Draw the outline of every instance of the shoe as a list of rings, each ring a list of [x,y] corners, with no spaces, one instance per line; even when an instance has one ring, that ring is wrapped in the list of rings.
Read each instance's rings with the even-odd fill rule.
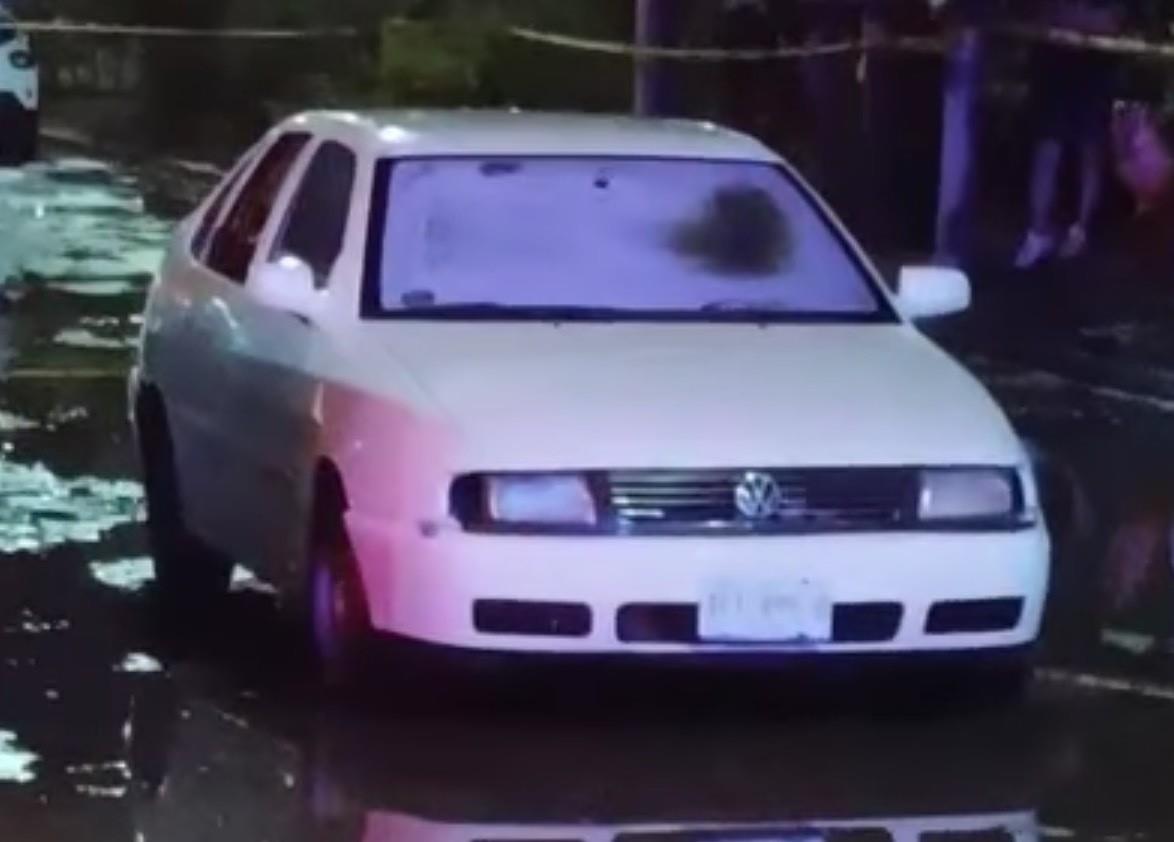
[[[1016,269],[1025,270],[1033,268],[1053,254],[1056,248],[1056,242],[1054,236],[1047,234],[1040,234],[1034,231],[1029,231],[1015,258],[1014,265]]]
[[[1068,231],[1058,253],[1059,257],[1066,260],[1077,258],[1083,254],[1087,246],[1087,233],[1082,225],[1073,225]]]

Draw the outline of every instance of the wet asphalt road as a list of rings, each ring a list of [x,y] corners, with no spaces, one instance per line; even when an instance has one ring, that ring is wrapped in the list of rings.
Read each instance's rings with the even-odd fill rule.
[[[1089,389],[1047,373],[1008,368],[989,355],[967,360],[997,392],[1040,455],[1059,552],[1044,665],[1024,707],[1005,711],[880,709],[868,697],[830,698],[826,707],[774,704],[788,689],[773,687],[765,705],[754,683],[728,686],[713,676],[647,687],[529,685],[527,703],[461,703],[428,710],[400,704],[394,687],[360,702],[325,704],[308,687],[269,597],[243,576],[211,627],[177,638],[160,635],[149,597],[151,572],[141,533],[141,501],[124,417],[122,377],[137,328],[135,312],[168,226],[146,208],[134,180],[95,162],[59,160],[19,173],[0,174],[0,276],[6,276],[0,328],[0,830],[13,839],[100,842],[311,839],[416,842],[948,842],[1174,839],[1174,663],[1164,644],[1174,612],[1169,540],[1174,496],[1174,408],[1132,393]]]

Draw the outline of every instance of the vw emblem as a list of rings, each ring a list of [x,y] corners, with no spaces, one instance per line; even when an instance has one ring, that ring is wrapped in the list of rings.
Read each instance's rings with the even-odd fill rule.
[[[746,519],[760,522],[775,519],[782,513],[785,503],[783,492],[774,478],[767,474],[756,472],[749,472],[742,477],[735,488],[734,496],[737,510]]]

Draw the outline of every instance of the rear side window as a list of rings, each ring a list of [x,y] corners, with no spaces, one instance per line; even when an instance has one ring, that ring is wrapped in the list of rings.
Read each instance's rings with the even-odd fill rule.
[[[356,171],[356,156],[348,147],[333,141],[325,141],[316,152],[293,199],[281,233],[276,242],[271,257],[276,260],[284,256],[297,256],[312,268],[318,289],[325,287],[341,251],[349,218]]]
[[[252,161],[252,156],[247,156],[237,166],[235,170],[222,186],[213,199],[201,221],[192,240],[191,247],[192,253],[200,260],[205,259],[208,245],[216,225],[222,215],[226,201],[234,192],[244,173],[248,171]]]
[[[222,225],[216,232],[212,242],[208,262],[209,267],[239,283],[244,282],[255,253],[259,239],[290,170],[311,137],[305,133],[291,133],[281,136],[265,154],[253,172]]]

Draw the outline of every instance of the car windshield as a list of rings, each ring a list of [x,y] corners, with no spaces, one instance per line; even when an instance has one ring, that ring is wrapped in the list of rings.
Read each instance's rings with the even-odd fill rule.
[[[378,256],[369,268],[368,317],[619,320],[875,321],[893,317],[860,263],[807,194],[783,168],[767,163],[652,159],[526,158],[450,159],[404,159],[381,168],[375,205],[379,213]]]

